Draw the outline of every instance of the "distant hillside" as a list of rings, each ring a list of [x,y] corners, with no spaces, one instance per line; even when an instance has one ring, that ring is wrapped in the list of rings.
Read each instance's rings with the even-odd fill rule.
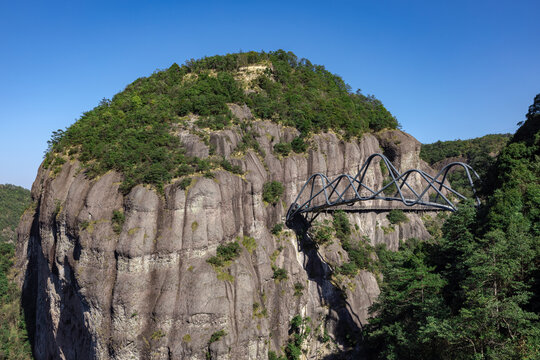
[[[306,59],[299,59],[293,53],[279,50],[272,52],[254,52],[231,54],[187,61],[182,67],[174,63],[170,68],[136,80],[111,100],[104,99],[96,108],[87,112],[67,130],[55,132],[49,143],[50,149],[43,166],[57,171],[68,158],[77,158],[85,165],[88,176],[94,176],[114,169],[126,175],[122,188],[126,192],[138,183],[152,184],[159,188],[174,178],[218,168],[231,169],[230,165],[216,158],[207,160],[185,156],[185,148],[174,133],[181,129],[188,129],[206,142],[208,131],[235,127],[234,131],[240,133],[243,141],[238,151],[258,147],[248,121],[231,109],[247,106],[255,118],[264,119],[296,128],[301,134],[291,142],[278,147],[280,151],[304,152],[308,148],[311,134],[331,129],[345,138],[357,137],[366,132],[398,127],[398,122],[375,97],[352,91],[342,78],[329,72],[322,65],[315,65]]]
[[[30,344],[27,340],[25,325],[20,309],[20,291],[12,280],[12,268],[14,260],[14,246],[11,242],[15,240],[15,229],[19,222],[21,215],[31,202],[30,191],[21,187],[5,184],[7,185],[0,185],[0,359],[27,359],[31,358]]]
[[[444,141],[440,141],[430,144],[423,144],[420,153],[421,158],[431,165],[449,158],[462,158],[472,165],[484,163],[488,158],[494,158],[503,148],[511,137],[511,134],[490,134],[482,137],[465,140]]]
[[[444,141],[440,141],[430,144],[423,144],[421,148],[420,157],[431,165],[435,169],[441,169],[450,162],[459,161],[465,162],[472,166],[482,179],[481,183],[477,184],[477,189],[481,191],[488,172],[495,162],[496,157],[505,146],[511,138],[511,134],[490,134],[482,137],[465,140]],[[467,180],[463,173],[463,169],[460,168],[450,173],[448,178],[454,189],[467,196],[472,196],[468,184]]]
[[[8,184],[0,185],[0,242],[10,241],[14,240],[15,229],[24,210],[31,202],[30,191],[21,187]]]

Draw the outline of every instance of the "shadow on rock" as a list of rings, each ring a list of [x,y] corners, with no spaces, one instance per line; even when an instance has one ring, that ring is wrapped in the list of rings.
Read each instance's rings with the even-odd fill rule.
[[[332,271],[331,267],[323,260],[318,251],[317,245],[310,237],[307,230],[311,227],[309,223],[302,215],[297,215],[295,218],[288,222],[287,226],[295,232],[297,236],[299,249],[304,255],[304,267],[307,273],[309,280],[316,283],[319,297],[321,303],[329,307],[330,311],[326,318],[326,328],[330,329],[335,336],[335,341],[347,350],[339,354],[329,355],[323,359],[329,360],[338,359],[360,359],[365,357],[361,348],[361,325],[360,320],[346,300],[345,294],[338,288],[331,283],[330,278]]]
[[[67,359],[92,359],[96,358],[95,343],[85,324],[84,314],[88,309],[80,290],[67,257],[60,263],[56,265],[54,251],[56,247],[57,235],[56,226],[53,226],[54,244],[51,248],[52,252],[49,257],[54,264],[50,264],[43,254],[42,241],[39,230],[39,212],[35,213],[27,246],[27,254],[28,262],[25,273],[21,297],[22,307],[34,359],[57,359],[63,357]],[[52,298],[57,297],[55,304],[51,304],[51,294],[49,293],[48,283],[53,285],[55,293]],[[66,282],[60,278],[58,265],[61,266]],[[53,317],[54,315],[58,324],[55,330]]]

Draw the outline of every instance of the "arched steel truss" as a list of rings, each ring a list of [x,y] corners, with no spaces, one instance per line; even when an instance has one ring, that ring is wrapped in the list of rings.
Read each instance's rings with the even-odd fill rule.
[[[368,157],[354,178],[348,174],[342,174],[331,180],[323,174],[319,173],[313,174],[302,187],[297,197],[290,207],[285,221],[288,225],[296,216],[301,215],[310,223],[317,217],[320,212],[329,208],[341,205],[351,205],[355,202],[373,200],[398,201],[407,206],[422,205],[429,208],[456,211],[456,206],[449,198],[451,193],[459,199],[466,199],[466,197],[450,187],[446,180],[449,172],[454,166],[462,167],[465,171],[470,186],[477,203],[480,204],[474,185],[472,174],[479,180],[478,174],[467,164],[460,162],[453,162],[442,168],[436,176],[432,176],[418,169],[410,169],[401,174],[383,154],[375,153]],[[391,181],[378,190],[374,190],[364,183],[371,164],[379,165],[377,161],[372,161],[378,157],[386,167]],[[412,174],[418,174],[422,182],[427,183],[423,191],[416,191],[407,181]],[[397,190],[391,197],[383,192],[394,185]],[[434,201],[424,200],[430,189],[434,190]],[[301,200],[302,196],[306,197],[305,191],[309,191],[308,200]]]

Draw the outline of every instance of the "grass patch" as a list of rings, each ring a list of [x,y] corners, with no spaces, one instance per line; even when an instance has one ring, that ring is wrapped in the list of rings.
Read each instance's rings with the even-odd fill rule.
[[[257,244],[254,238],[252,237],[244,236],[242,239],[242,244],[250,254],[257,248]]]
[[[158,340],[162,338],[166,335],[166,334],[160,329],[152,333],[151,338],[153,340]]]

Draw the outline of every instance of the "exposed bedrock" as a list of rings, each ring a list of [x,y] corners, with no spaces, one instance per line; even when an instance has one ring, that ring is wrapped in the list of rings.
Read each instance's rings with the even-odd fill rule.
[[[393,148],[396,167],[428,167],[418,157],[419,147],[415,138],[398,131],[364,135],[360,141],[344,142],[331,132],[313,136],[313,145],[307,153],[276,157],[272,145],[294,139],[298,131],[264,121],[256,121],[253,126],[265,157],[251,150],[242,155],[233,153],[241,137],[234,129],[212,132],[207,143],[246,172],[241,176],[217,170],[213,179],[197,176],[191,186],[184,190],[175,182],[165,187],[163,195],[140,184],[125,196],[119,191],[122,175],[111,171],[96,179],[88,179],[77,161],[67,162],[56,176],[41,167],[32,189],[36,207],[26,212],[18,229],[17,252],[25,313],[36,359],[207,359],[207,354],[215,359],[265,359],[269,350],[279,351],[287,342],[290,319],[295,315],[310,316],[314,330],[307,343],[307,358],[329,358],[340,350],[349,350],[356,357],[360,350],[343,341],[345,333],[358,331],[368,318],[368,309],[379,293],[376,275],[362,270],[345,289],[338,289],[329,279],[330,268],[346,261],[346,254],[337,241],[321,250],[300,244],[293,230],[284,230],[278,237],[269,231],[277,223],[282,223],[287,209],[310,174],[320,172],[331,177],[344,172],[354,174],[370,154]],[[407,212],[408,222],[391,227],[384,212],[347,213],[351,224],[374,245],[384,243],[391,249],[397,249],[400,240],[415,237],[423,239],[429,236],[418,213]],[[242,245],[241,255],[228,266],[214,268],[206,260],[216,254],[217,246],[236,240],[241,243],[245,236],[254,238],[257,247]],[[263,203],[262,196],[263,183],[272,180],[280,181],[286,187],[282,201],[275,205]],[[210,146],[186,130],[179,133],[190,155],[208,156]],[[371,184],[383,183],[380,167],[374,167],[367,180]],[[286,269],[287,279],[278,281],[272,277],[276,268]],[[222,329],[227,334],[211,343],[212,335]],[[114,211],[124,212],[125,221],[113,220]],[[327,329],[331,341],[321,341],[322,327]],[[295,284],[301,284],[305,289],[295,292]]]

